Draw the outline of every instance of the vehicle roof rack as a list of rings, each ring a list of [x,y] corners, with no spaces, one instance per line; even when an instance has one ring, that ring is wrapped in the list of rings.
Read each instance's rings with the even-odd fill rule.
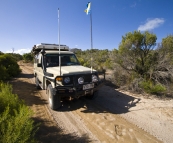
[[[31,52],[34,54],[38,54],[42,49],[47,50],[53,50],[56,51],[54,50],[59,51],[59,45],[60,47],[60,51],[69,51],[69,47],[65,45],[54,44],[42,43],[40,44],[34,45]]]
[[[42,43],[40,44],[36,44],[39,45],[51,45],[60,46],[58,45],[60,44],[54,44],[46,43]],[[61,46],[67,46],[65,45],[60,45]]]

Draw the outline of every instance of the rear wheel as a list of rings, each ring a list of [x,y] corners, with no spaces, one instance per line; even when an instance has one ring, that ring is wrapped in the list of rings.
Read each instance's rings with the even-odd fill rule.
[[[53,94],[53,89],[51,84],[49,84],[47,88],[47,92],[49,105],[51,109],[55,110],[59,108],[61,105],[61,100],[60,96],[56,95]]]

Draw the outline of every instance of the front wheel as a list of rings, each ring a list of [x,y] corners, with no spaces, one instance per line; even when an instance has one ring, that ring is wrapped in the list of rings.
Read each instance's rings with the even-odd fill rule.
[[[37,89],[41,89],[40,84],[39,86],[39,81],[37,77],[35,77],[35,81],[36,87]]]
[[[59,108],[61,105],[61,100],[60,96],[59,96],[55,94],[54,96],[53,91],[53,89],[51,84],[49,84],[47,88],[47,92],[49,105],[51,109],[55,110]]]
[[[95,97],[97,92],[96,91],[91,94],[86,96],[87,98],[91,100],[92,99]]]

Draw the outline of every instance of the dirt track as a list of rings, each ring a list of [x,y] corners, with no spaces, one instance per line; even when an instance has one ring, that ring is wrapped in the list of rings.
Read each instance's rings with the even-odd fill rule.
[[[93,100],[88,100],[84,97],[82,98],[70,101],[62,101],[62,107],[57,111],[53,111],[49,108],[47,104],[46,95],[44,90],[36,90],[34,82],[33,72],[32,65],[30,64],[19,63],[22,70],[22,74],[17,78],[12,81],[14,93],[18,94],[21,99],[25,100],[26,104],[31,107],[35,114],[33,118],[38,122],[42,122],[40,128],[37,134],[37,138],[40,142],[45,143],[70,142],[101,142],[106,143],[110,142],[123,143],[147,143],[164,142],[171,143],[173,139],[173,100],[167,100],[163,101],[158,99],[153,99],[145,98],[139,95],[131,95],[128,93],[124,93],[117,91],[112,88],[107,86],[103,86],[99,91],[95,99]]]

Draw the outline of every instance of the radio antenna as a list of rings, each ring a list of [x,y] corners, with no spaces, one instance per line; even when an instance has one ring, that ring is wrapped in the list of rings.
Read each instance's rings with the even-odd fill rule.
[[[58,7],[58,36],[59,50],[59,65],[60,75],[61,77],[61,61],[60,48],[60,19],[59,21],[60,17],[59,19],[60,16],[59,15],[60,11]]]
[[[90,13],[90,23],[91,37],[91,74],[93,71],[93,59],[92,55],[93,49],[93,42],[92,29],[92,13]]]

